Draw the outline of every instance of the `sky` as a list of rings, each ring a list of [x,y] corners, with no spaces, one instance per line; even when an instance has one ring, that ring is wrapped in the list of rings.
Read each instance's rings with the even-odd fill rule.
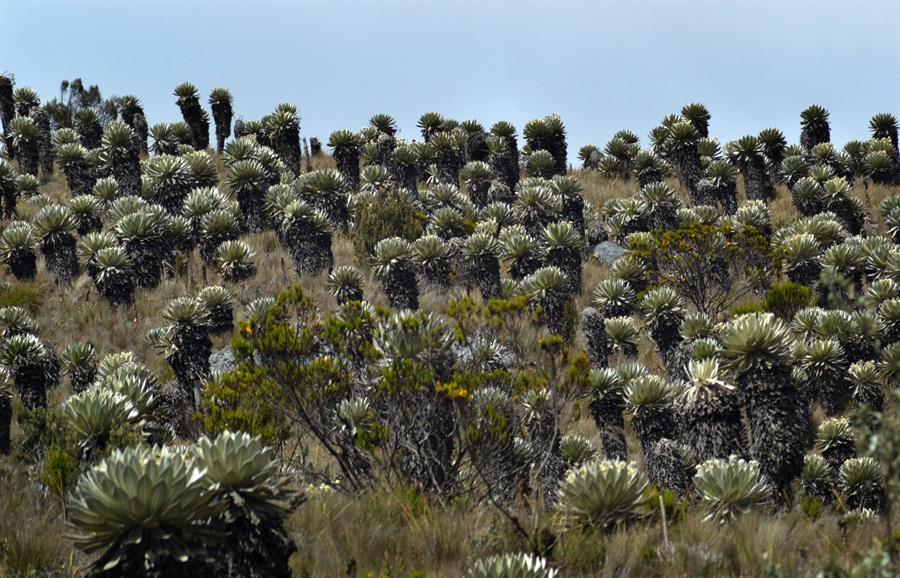
[[[566,123],[571,164],[579,147],[590,142],[601,146],[620,128],[635,131],[646,146],[648,132],[666,115],[695,100],[704,103],[712,113],[711,133],[723,142],[773,126],[782,129],[790,142],[799,140],[799,112],[811,104],[821,104],[831,112],[832,142],[868,138],[867,120],[879,111],[900,115],[900,1],[774,1],[386,2],[170,2],[0,1],[0,70],[15,74],[17,85],[31,85],[45,100],[57,95],[60,80],[81,77],[86,84],[99,84],[104,96],[134,94],[141,98],[150,124],[181,120],[172,89],[187,80],[199,87],[204,105],[212,87],[225,86],[233,93],[236,118],[258,119],[282,102],[292,102],[300,109],[302,136],[326,139],[334,129],[361,129],[374,113],[387,112],[397,120],[403,139],[419,138],[416,122],[422,113],[433,110],[458,120],[476,118],[486,127],[502,119],[521,129],[528,120],[556,112]]]

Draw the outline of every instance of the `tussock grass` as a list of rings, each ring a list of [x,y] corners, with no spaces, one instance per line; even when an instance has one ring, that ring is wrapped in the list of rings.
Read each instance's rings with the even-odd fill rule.
[[[0,551],[0,576],[8,578],[73,576],[83,562],[72,547],[67,537],[60,507],[39,487],[39,483],[20,467],[7,460],[0,460]]]
[[[875,522],[841,529],[838,516],[829,513],[813,520],[799,511],[747,514],[726,527],[702,520],[702,511],[694,511],[667,521],[667,543],[658,510],[639,523],[603,535],[593,532],[561,534],[550,555],[566,578],[641,576],[672,577],[813,576],[831,564],[850,565],[859,563],[878,538],[881,527]],[[426,503],[421,496],[404,489],[384,489],[353,497],[333,493],[316,494],[290,517],[289,529],[303,546],[292,562],[296,576],[423,576],[445,578],[462,576],[472,560],[482,556],[526,549],[505,520],[491,508],[454,505],[442,507]],[[547,530],[556,531],[552,514],[539,521]]]

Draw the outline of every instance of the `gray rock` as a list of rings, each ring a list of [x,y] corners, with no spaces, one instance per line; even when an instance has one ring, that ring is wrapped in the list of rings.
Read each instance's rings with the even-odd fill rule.
[[[210,357],[210,370],[212,375],[218,375],[236,369],[237,367],[231,347],[225,347],[213,352]]]
[[[611,241],[604,241],[591,247],[591,253],[595,258],[604,263],[611,265],[622,256],[628,253],[628,250],[621,246]]]

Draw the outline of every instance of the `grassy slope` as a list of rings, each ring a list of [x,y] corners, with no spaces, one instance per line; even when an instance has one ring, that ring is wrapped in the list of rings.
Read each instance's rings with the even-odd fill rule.
[[[300,549],[293,562],[296,576],[412,576],[458,577],[474,557],[520,548],[508,522],[498,513],[486,507],[455,506],[438,510],[404,490],[382,491],[352,499],[336,494],[316,494],[288,520]],[[866,526],[844,530],[838,527],[836,516],[828,513],[814,521],[795,511],[771,516],[747,516],[728,529],[702,522],[698,513],[690,513],[668,527],[670,545],[666,547],[660,519],[604,537],[567,535],[555,550],[567,576],[752,576],[794,576],[815,574],[831,560],[853,564],[876,538],[877,528]],[[102,354],[129,349],[165,376],[171,371],[144,339],[145,332],[159,323],[159,312],[171,298],[191,293],[219,280],[196,258],[178,278],[164,280],[156,290],[138,292],[133,310],[115,311],[97,296],[89,279],[84,275],[62,291],[42,269],[35,282],[47,295],[36,315],[43,335],[61,349],[74,340],[90,339]],[[85,562],[72,548],[66,536],[60,501],[42,494],[31,473],[11,459],[0,459],[0,576],[76,575]],[[237,289],[241,302],[273,293],[297,281],[290,260],[270,232],[247,238],[257,253],[258,274]],[[598,211],[606,200],[635,193],[636,184],[605,180],[594,173],[577,174],[585,186],[585,197]],[[868,202],[872,232],[883,229],[877,210],[880,200],[897,189],[858,186],[856,193]],[[771,209],[776,227],[796,219],[788,192],[782,187]],[[584,267],[585,291],[578,306],[585,306],[593,286],[608,274],[605,267],[591,260]],[[334,307],[321,278],[302,280],[323,310]],[[336,265],[354,264],[351,240],[339,235],[334,244]],[[43,193],[57,200],[69,196],[63,177],[58,174],[43,185]],[[427,310],[442,311],[448,296],[425,293],[421,305]],[[591,438],[597,433],[586,412],[570,428]],[[650,342],[642,343],[642,360],[652,368],[659,367]],[[386,303],[377,284],[370,281],[365,293],[378,302]],[[57,402],[70,394],[66,385],[53,393]],[[37,209],[22,201],[19,211],[27,215]],[[12,278],[0,272],[0,279],[12,282]],[[331,164],[324,157],[316,165]]]

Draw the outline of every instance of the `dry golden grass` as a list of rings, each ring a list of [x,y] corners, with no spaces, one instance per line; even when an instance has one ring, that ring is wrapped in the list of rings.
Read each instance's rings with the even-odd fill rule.
[[[0,458],[0,549],[0,578],[71,576],[76,575],[77,568],[84,564],[82,557],[73,550],[66,536],[67,532],[59,504],[38,488],[38,483],[18,464],[14,464],[11,460]]]
[[[781,513],[751,513],[726,526],[702,520],[702,512],[696,511],[667,521],[668,544],[664,536],[662,520],[656,513],[639,523],[604,534],[592,532],[561,533],[551,555],[565,577],[634,577],[813,576],[833,563],[846,567],[858,564],[879,537],[882,527],[875,522],[841,529],[836,515],[828,514],[814,520],[795,510]],[[352,497],[335,494],[316,494],[290,518],[289,527],[303,546],[292,562],[295,576],[424,576],[442,578],[461,577],[470,563],[480,557],[524,548],[506,521],[491,507],[431,506],[411,492],[399,489],[376,491]],[[539,523],[555,532],[553,516],[545,516]]]
[[[468,558],[505,545],[495,544],[505,531],[504,524],[497,513],[485,508],[435,507],[414,492],[401,490],[380,490],[355,497],[329,493],[315,496],[292,516],[288,527],[302,537],[303,549],[293,560],[294,573],[298,576],[364,576],[370,572],[374,575],[411,576],[416,570],[423,576],[446,578],[459,577]],[[357,572],[349,573],[353,567]]]

